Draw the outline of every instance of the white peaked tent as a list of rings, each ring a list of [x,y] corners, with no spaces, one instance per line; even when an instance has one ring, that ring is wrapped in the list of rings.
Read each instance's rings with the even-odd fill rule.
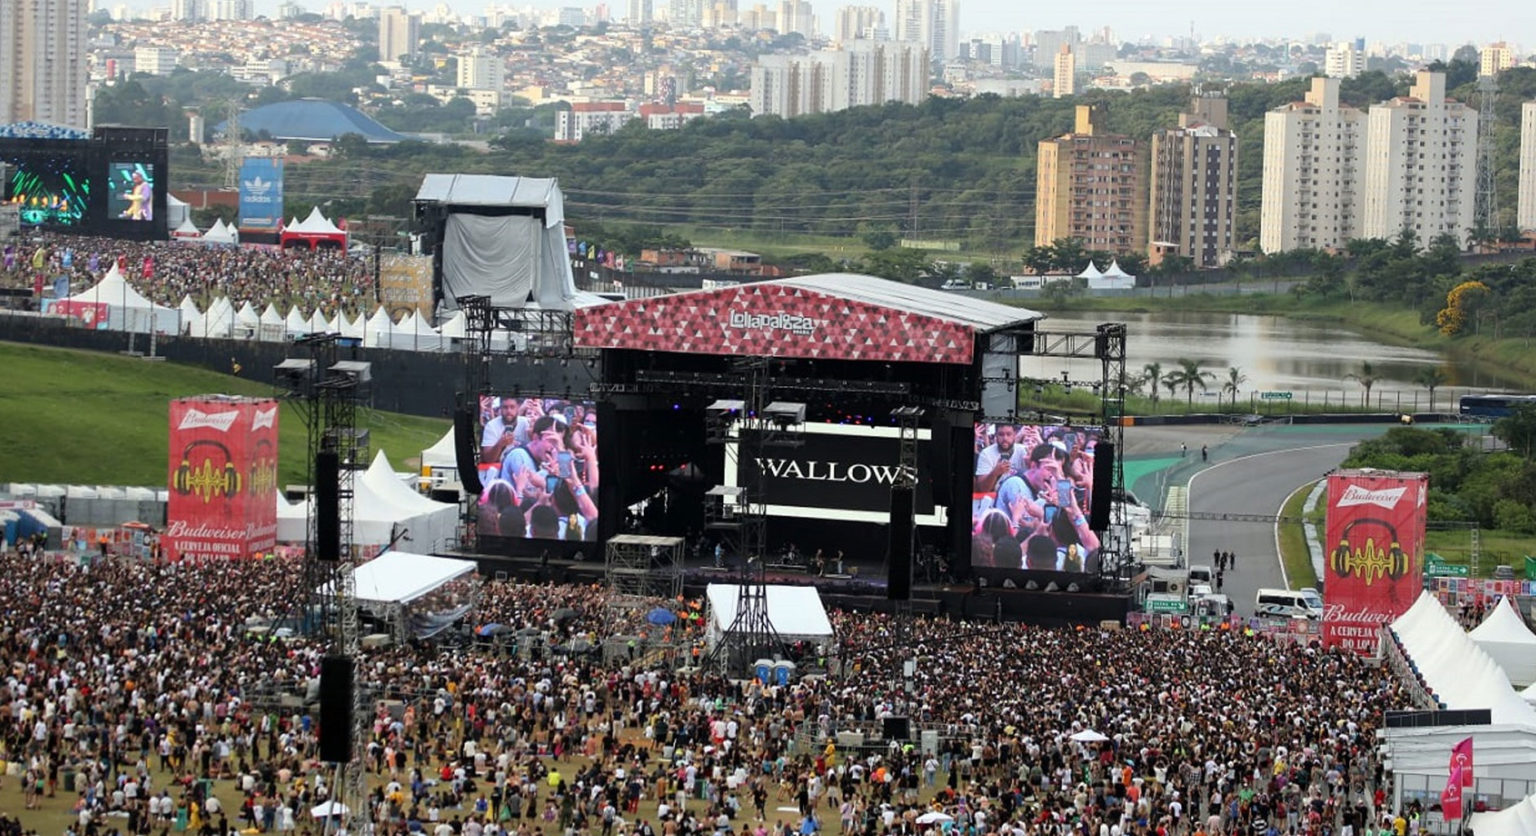
[[[342,323],[344,320],[344,313],[338,312],[332,316],[329,320],[325,321],[323,330],[327,333],[342,334]]]
[[[451,426],[444,435],[430,447],[422,451],[421,458],[421,465],[424,470],[457,470],[457,461],[455,443],[455,431]]]
[[[1104,273],[1099,270],[1091,259],[1082,272],[1077,275],[1077,278],[1092,280],[1102,278]]]
[[[202,332],[204,315],[190,297],[185,295],[178,307],[181,329],[192,337],[202,337],[207,335]]]
[[[365,321],[361,312],[355,317],[350,317],[343,311],[339,316],[339,331],[344,338],[363,340]]]
[[[1520,696],[1528,703],[1536,703],[1536,684],[1534,684],[1525,688],[1520,692]]]
[[[406,485],[396,473],[384,452],[379,450],[368,471],[358,478],[377,494],[400,507],[418,512],[408,532],[400,541],[400,547],[423,551],[433,551],[445,548],[448,541],[453,537],[457,520],[457,505],[450,503],[438,502],[421,495]]]
[[[418,529],[414,528],[418,514],[411,509],[400,507],[367,486],[359,473],[354,477],[354,490],[352,511],[354,543],[366,550],[376,550],[386,545],[403,529],[410,528],[413,536]],[[285,518],[302,517],[307,519],[312,499],[296,505],[290,505],[278,495],[277,502],[279,542],[297,543],[304,542],[307,523],[284,523]],[[420,530],[427,530],[430,526],[422,524]]]
[[[238,244],[238,229],[225,224],[224,220],[220,219],[201,236],[204,242],[215,244]]]
[[[1482,623],[1469,633],[1470,638],[1502,667],[1514,688],[1524,688],[1536,682],[1536,635],[1531,632],[1515,609],[1512,596],[1505,596],[1488,614]]]
[[[1511,807],[1492,812],[1470,813],[1467,823],[1469,831],[1480,836],[1528,836],[1536,832],[1536,794]]]
[[[236,332],[234,336],[244,339],[253,339],[259,332],[261,323],[260,316],[248,300],[234,314],[234,325]]]
[[[189,216],[183,218],[180,224],[172,231],[171,236],[176,239],[197,239],[202,237],[202,233],[191,220]]]
[[[151,329],[162,334],[179,334],[181,315],[177,309],[156,305],[137,292],[127,281],[114,263],[109,271],[96,285],[82,293],[61,301],[89,305],[104,304],[108,306],[108,329],[148,333]]]
[[[263,341],[271,341],[276,342],[283,340],[285,329],[285,321],[273,303],[269,303],[260,316],[258,338]]]
[[[1424,591],[1413,606],[1390,625],[1406,654],[1438,701],[1451,710],[1489,708],[1494,724],[1510,724],[1536,727],[1536,710],[1514,691],[1507,676],[1497,663],[1468,636],[1433,595]]]
[[[442,337],[421,317],[415,311],[411,311],[392,329],[390,347],[402,350],[419,351],[442,351]]]
[[[1111,265],[1098,276],[1087,276],[1089,289],[1130,289],[1135,287],[1135,277],[1125,272],[1118,264],[1118,260],[1112,260]]]
[[[329,323],[317,307],[309,319],[308,326],[309,333],[326,333],[331,330]]]
[[[831,644],[835,634],[817,589],[811,586],[767,585],[765,589],[768,620],[781,638],[790,641],[806,641]],[[708,643],[712,646],[728,633],[735,622],[739,587],[733,584],[712,584],[707,585],[706,596],[709,608]]]
[[[212,338],[228,338],[234,335],[235,323],[235,312],[233,306],[227,297],[220,296],[211,303],[208,310],[204,315],[204,328],[206,336]]]
[[[364,325],[362,338],[364,347],[375,347],[388,346],[394,325],[385,309],[380,305]]]
[[[439,332],[444,339],[465,339],[467,335],[467,315],[462,311],[458,311],[450,318],[439,326]]]
[[[308,502],[289,503],[279,492],[276,496],[277,514],[277,523],[276,542],[281,543],[303,543],[307,541]]]
[[[317,205],[302,222],[297,221],[285,228],[285,232],[291,234],[322,235],[341,235],[345,233],[322,214]]]
[[[302,335],[310,333],[309,321],[302,313],[301,309],[296,305],[290,309],[285,322],[285,330],[288,336]]]

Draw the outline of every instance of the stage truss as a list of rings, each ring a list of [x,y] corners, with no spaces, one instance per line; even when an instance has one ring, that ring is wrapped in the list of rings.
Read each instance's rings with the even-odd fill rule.
[[[610,628],[622,623],[624,616],[638,609],[649,610],[655,607],[659,598],[673,603],[682,594],[685,547],[685,539],[678,537],[625,534],[611,537],[605,546],[605,582],[609,590],[608,621]]]
[[[1066,372],[1055,378],[1017,376],[1017,358],[1009,370],[983,376],[982,384],[1008,386],[1014,408],[1004,415],[986,414],[983,422],[1033,422],[1048,423],[1081,419],[1103,427],[1103,439],[1114,444],[1115,456],[1111,489],[1114,495],[1124,496],[1124,415],[1128,387],[1126,363],[1127,329],[1124,323],[1102,323],[1092,331],[1036,329],[1025,346],[1017,349],[1017,357],[1049,357],[1098,362],[1100,373],[1098,379],[1074,380]],[[1109,528],[1101,534],[1100,582],[1109,590],[1128,588],[1133,563],[1128,522],[1121,502],[1112,502]],[[1038,400],[1030,404],[1031,397],[1042,395],[1047,391],[1069,393],[1075,389],[1095,392],[1098,410],[1090,412],[1075,411]]]

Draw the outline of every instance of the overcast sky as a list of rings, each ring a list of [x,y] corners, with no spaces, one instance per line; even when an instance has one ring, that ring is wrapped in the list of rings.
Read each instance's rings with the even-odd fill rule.
[[[962,33],[1027,31],[1077,25],[1085,34],[1108,25],[1121,42],[1188,34],[1191,23],[1202,40],[1224,35],[1247,39],[1267,37],[1304,38],[1322,31],[1339,40],[1363,36],[1367,41],[1460,44],[1506,40],[1536,52],[1536,12],[1523,0],[1407,0],[1398,3],[1387,0],[1106,0],[1087,3],[1047,3],[1024,0],[959,0]],[[824,30],[831,31],[835,9],[845,5],[878,5],[892,16],[895,0],[811,0]],[[553,8],[567,6],[595,7],[597,0],[500,0],[502,6]],[[481,15],[490,0],[446,0],[460,14]],[[401,4],[414,11],[430,11],[440,0],[373,0],[378,5]],[[628,0],[606,0],[611,18],[622,19],[628,15]],[[257,0],[257,14],[275,16],[278,0]],[[166,0],[127,0],[132,7],[167,6]],[[759,1],[774,9],[777,0],[738,0],[738,6],[747,9]],[[322,11],[326,0],[298,0],[315,11]],[[657,9],[665,8],[669,0],[652,0]],[[114,0],[98,0],[99,5],[111,6]]]

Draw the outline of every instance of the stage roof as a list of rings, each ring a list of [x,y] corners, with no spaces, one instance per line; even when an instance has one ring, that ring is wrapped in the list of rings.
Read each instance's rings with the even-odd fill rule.
[[[577,346],[688,353],[970,364],[976,335],[1025,326],[1042,318],[1039,312],[864,275],[838,273],[803,276],[631,300],[576,312],[574,327]]]
[[[535,178],[511,176],[460,174],[438,174],[428,173],[424,177],[414,201],[442,203],[465,206],[503,206],[541,208],[560,201],[557,180],[550,178]]]

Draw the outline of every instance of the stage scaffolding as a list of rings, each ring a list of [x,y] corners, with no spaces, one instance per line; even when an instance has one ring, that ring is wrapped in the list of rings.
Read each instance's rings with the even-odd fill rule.
[[[605,553],[605,581],[615,599],[630,598],[664,598],[672,600],[682,593],[684,558],[684,539],[679,537],[624,534],[611,537],[607,543]]]

